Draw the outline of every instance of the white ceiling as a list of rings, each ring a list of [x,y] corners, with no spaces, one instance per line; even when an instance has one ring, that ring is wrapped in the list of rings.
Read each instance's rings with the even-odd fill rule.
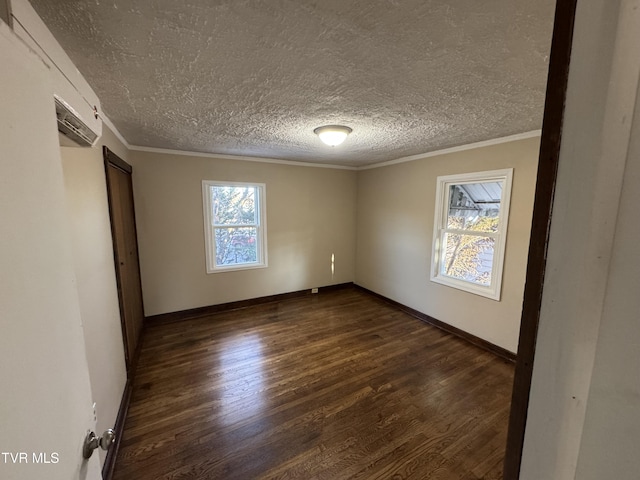
[[[103,110],[130,145],[355,166],[366,165],[540,129],[541,123],[555,0],[108,0],[31,0],[32,4],[101,99]],[[312,130],[324,124],[345,124],[354,129],[342,147],[324,147]]]

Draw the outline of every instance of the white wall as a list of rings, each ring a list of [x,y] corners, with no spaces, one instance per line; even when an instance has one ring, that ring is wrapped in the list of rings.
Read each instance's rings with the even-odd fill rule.
[[[634,217],[639,186],[638,167],[639,115],[634,113],[640,69],[640,0],[594,0],[590,2],[578,2],[558,175],[555,195],[537,343],[520,478],[528,480],[552,479],[556,480],[609,478],[637,479],[639,469],[637,447],[640,443],[640,426],[638,422],[638,264],[638,229]]]
[[[97,434],[114,427],[126,380],[126,370],[116,282],[102,146],[106,145],[122,158],[126,160],[128,153],[126,148],[105,125],[102,137],[97,145],[91,148],[61,147],[66,199],[70,219],[74,269],[78,284],[79,301],[93,396],[97,413]],[[100,455],[103,461],[107,453],[100,449]]]
[[[583,480],[599,480],[604,478],[627,479],[636,478],[640,472],[640,456],[637,449],[640,444],[640,375],[637,368],[640,364],[640,297],[637,293],[640,286],[640,257],[637,252],[640,241],[640,224],[637,220],[637,203],[640,198],[640,91],[636,101],[632,139],[625,170],[620,203],[601,321],[600,326],[576,478]]]
[[[146,316],[354,281],[356,172],[342,169],[309,167],[259,162],[230,160],[213,157],[131,151],[130,156],[134,169],[133,178],[145,312]],[[268,268],[206,274],[201,180],[218,180],[266,183]],[[335,255],[335,272],[331,271],[331,254]]]
[[[102,145],[107,145],[126,159],[127,150],[105,126],[103,138],[93,148],[59,147],[55,144],[56,163],[62,161],[65,201],[76,286],[90,378],[92,399],[96,404],[97,421],[95,429],[99,433],[114,426],[126,379],[123,349],[106,192],[106,185],[102,155]],[[66,54],[26,0],[13,0],[12,13],[17,19],[14,23],[15,32],[47,65],[54,61],[64,72],[52,66],[48,71],[47,87],[51,89],[51,104],[54,93],[61,96],[83,114],[84,120],[99,131],[101,126],[91,115],[91,105],[100,105],[99,101]],[[50,112],[52,132],[56,131],[54,113]],[[21,91],[20,95],[29,98],[28,90]],[[40,110],[45,113],[47,103],[42,103]],[[104,460],[106,453],[100,450],[100,456]]]
[[[14,463],[0,455],[0,477],[4,480],[59,480],[100,478],[98,456],[88,462],[81,460],[82,444],[87,431],[94,428],[89,377],[72,255],[50,73],[42,60],[27,49],[1,21],[0,24],[0,164],[0,334],[0,452],[27,454],[27,463]],[[58,463],[34,464],[32,454],[46,453],[50,462],[57,453]]]
[[[357,238],[356,282],[360,285],[510,351],[516,352],[519,330],[539,145],[539,137],[477,148],[358,172]],[[500,169],[514,167],[514,172],[501,301],[496,301],[429,281],[437,176]]]

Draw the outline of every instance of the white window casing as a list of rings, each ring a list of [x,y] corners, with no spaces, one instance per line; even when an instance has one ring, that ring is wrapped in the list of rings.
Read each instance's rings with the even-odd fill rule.
[[[437,177],[436,201],[430,279],[434,282],[499,301],[501,292],[513,169],[507,169]],[[471,226],[466,228],[467,218]]]
[[[263,183],[252,183],[220,181],[202,180],[204,231],[207,274],[267,267],[266,187]],[[238,204],[235,197],[240,194],[244,194],[243,205]],[[216,205],[215,201],[226,202],[226,211],[220,204]],[[243,209],[244,204],[248,204],[248,208]],[[214,213],[222,211],[225,215]],[[238,217],[244,213],[243,219]]]

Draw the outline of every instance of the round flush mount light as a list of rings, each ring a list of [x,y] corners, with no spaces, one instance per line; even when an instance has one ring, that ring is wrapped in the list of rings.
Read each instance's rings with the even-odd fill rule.
[[[323,126],[314,129],[314,133],[316,133],[324,143],[330,146],[336,146],[341,144],[352,131],[351,127],[336,125],[329,125]]]

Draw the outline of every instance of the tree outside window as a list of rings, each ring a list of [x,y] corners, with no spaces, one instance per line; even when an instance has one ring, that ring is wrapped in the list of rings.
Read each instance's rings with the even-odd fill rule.
[[[266,267],[266,242],[264,188],[264,184],[247,184],[243,183],[203,181],[203,194],[205,214],[205,232],[207,255],[207,273],[246,268]]]
[[[499,300],[504,256],[512,173],[512,169],[504,170],[438,177],[436,210],[434,230],[434,242],[431,277],[432,281],[480,295]]]

